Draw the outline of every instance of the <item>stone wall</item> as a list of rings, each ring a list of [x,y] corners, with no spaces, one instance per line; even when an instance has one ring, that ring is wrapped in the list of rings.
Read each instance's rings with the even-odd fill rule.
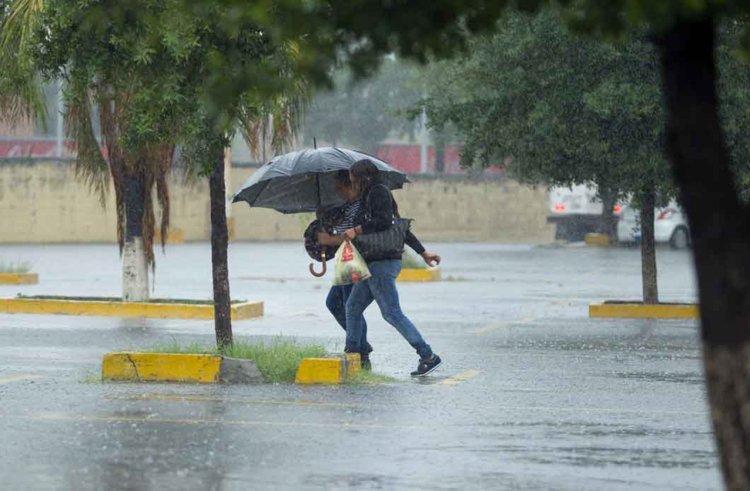
[[[423,240],[438,241],[547,242],[553,239],[553,228],[546,223],[547,199],[545,189],[532,189],[507,180],[497,180],[481,182],[431,179],[418,179],[395,195],[403,215],[415,219],[415,231]],[[65,163],[49,162],[31,163],[0,163],[0,243],[87,242],[114,242],[116,238],[114,197],[110,192],[103,208],[98,198],[76,177],[71,166]],[[270,210],[252,209],[242,202],[230,206],[236,240],[299,240],[306,224],[310,219],[310,215],[284,215]],[[189,184],[176,176],[171,179],[171,227],[181,229],[187,241],[207,240],[210,230],[207,182]],[[234,168],[231,174],[229,190],[236,190],[253,172],[253,168]]]

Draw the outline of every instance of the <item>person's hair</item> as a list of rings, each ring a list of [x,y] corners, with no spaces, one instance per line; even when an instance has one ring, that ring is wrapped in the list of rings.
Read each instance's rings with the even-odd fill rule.
[[[360,191],[365,192],[373,185],[380,183],[380,175],[377,167],[370,159],[363,159],[354,163],[350,169],[351,174],[357,177],[359,181]]]
[[[334,181],[337,185],[346,186],[350,186],[351,184],[350,176],[348,170],[338,170],[334,175]]]

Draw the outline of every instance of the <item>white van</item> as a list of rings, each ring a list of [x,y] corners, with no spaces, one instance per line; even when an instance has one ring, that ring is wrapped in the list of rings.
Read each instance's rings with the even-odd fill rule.
[[[570,187],[552,187],[549,191],[549,213],[546,222],[556,224],[555,240],[581,241],[587,233],[596,232],[599,226],[603,209],[603,204],[597,197],[596,187],[592,185],[574,185]],[[614,206],[614,215],[619,216],[622,211],[622,203]]]

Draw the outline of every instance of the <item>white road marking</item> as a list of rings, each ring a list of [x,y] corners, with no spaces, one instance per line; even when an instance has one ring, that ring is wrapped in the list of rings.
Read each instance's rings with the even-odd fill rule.
[[[477,335],[482,335],[493,331],[498,329],[516,326],[519,325],[529,324],[537,319],[537,317],[526,316],[520,319],[521,320],[510,322],[502,322],[487,324],[473,333]]]
[[[40,379],[45,377],[38,375],[29,374],[27,375],[22,375],[0,378],[0,385],[26,381],[35,380]]]

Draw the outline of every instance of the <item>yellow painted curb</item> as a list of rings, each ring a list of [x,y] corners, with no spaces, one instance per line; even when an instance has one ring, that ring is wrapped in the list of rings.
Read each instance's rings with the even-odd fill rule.
[[[587,246],[602,247],[609,247],[610,245],[609,237],[605,234],[597,233],[589,233],[584,236],[584,241]]]
[[[431,268],[429,269],[402,269],[397,278],[397,281],[406,282],[418,282],[441,281],[441,272],[440,268]]]
[[[589,316],[592,318],[647,318],[670,319],[695,319],[699,317],[698,305],[660,304],[653,305],[618,303],[605,303],[603,304],[593,304],[589,306]]]
[[[200,354],[137,353],[120,352],[104,354],[102,365],[102,379],[107,380],[149,381],[211,383],[218,383],[220,374],[222,357],[220,355]]]
[[[0,299],[0,313],[20,313],[27,314],[105,316],[126,317],[165,318],[214,320],[214,310],[213,305],[205,305],[169,303],[127,303],[111,301],[92,301],[53,299],[13,298],[9,299]],[[231,320],[240,320],[254,318],[263,316],[264,305],[262,301],[256,302],[237,303],[231,306]]]
[[[21,285],[38,284],[38,273],[0,273],[0,285]]]
[[[357,373],[361,369],[360,354],[346,354],[333,357],[323,358],[304,358],[298,368],[295,379],[295,384],[340,384],[344,382],[347,376]]]

